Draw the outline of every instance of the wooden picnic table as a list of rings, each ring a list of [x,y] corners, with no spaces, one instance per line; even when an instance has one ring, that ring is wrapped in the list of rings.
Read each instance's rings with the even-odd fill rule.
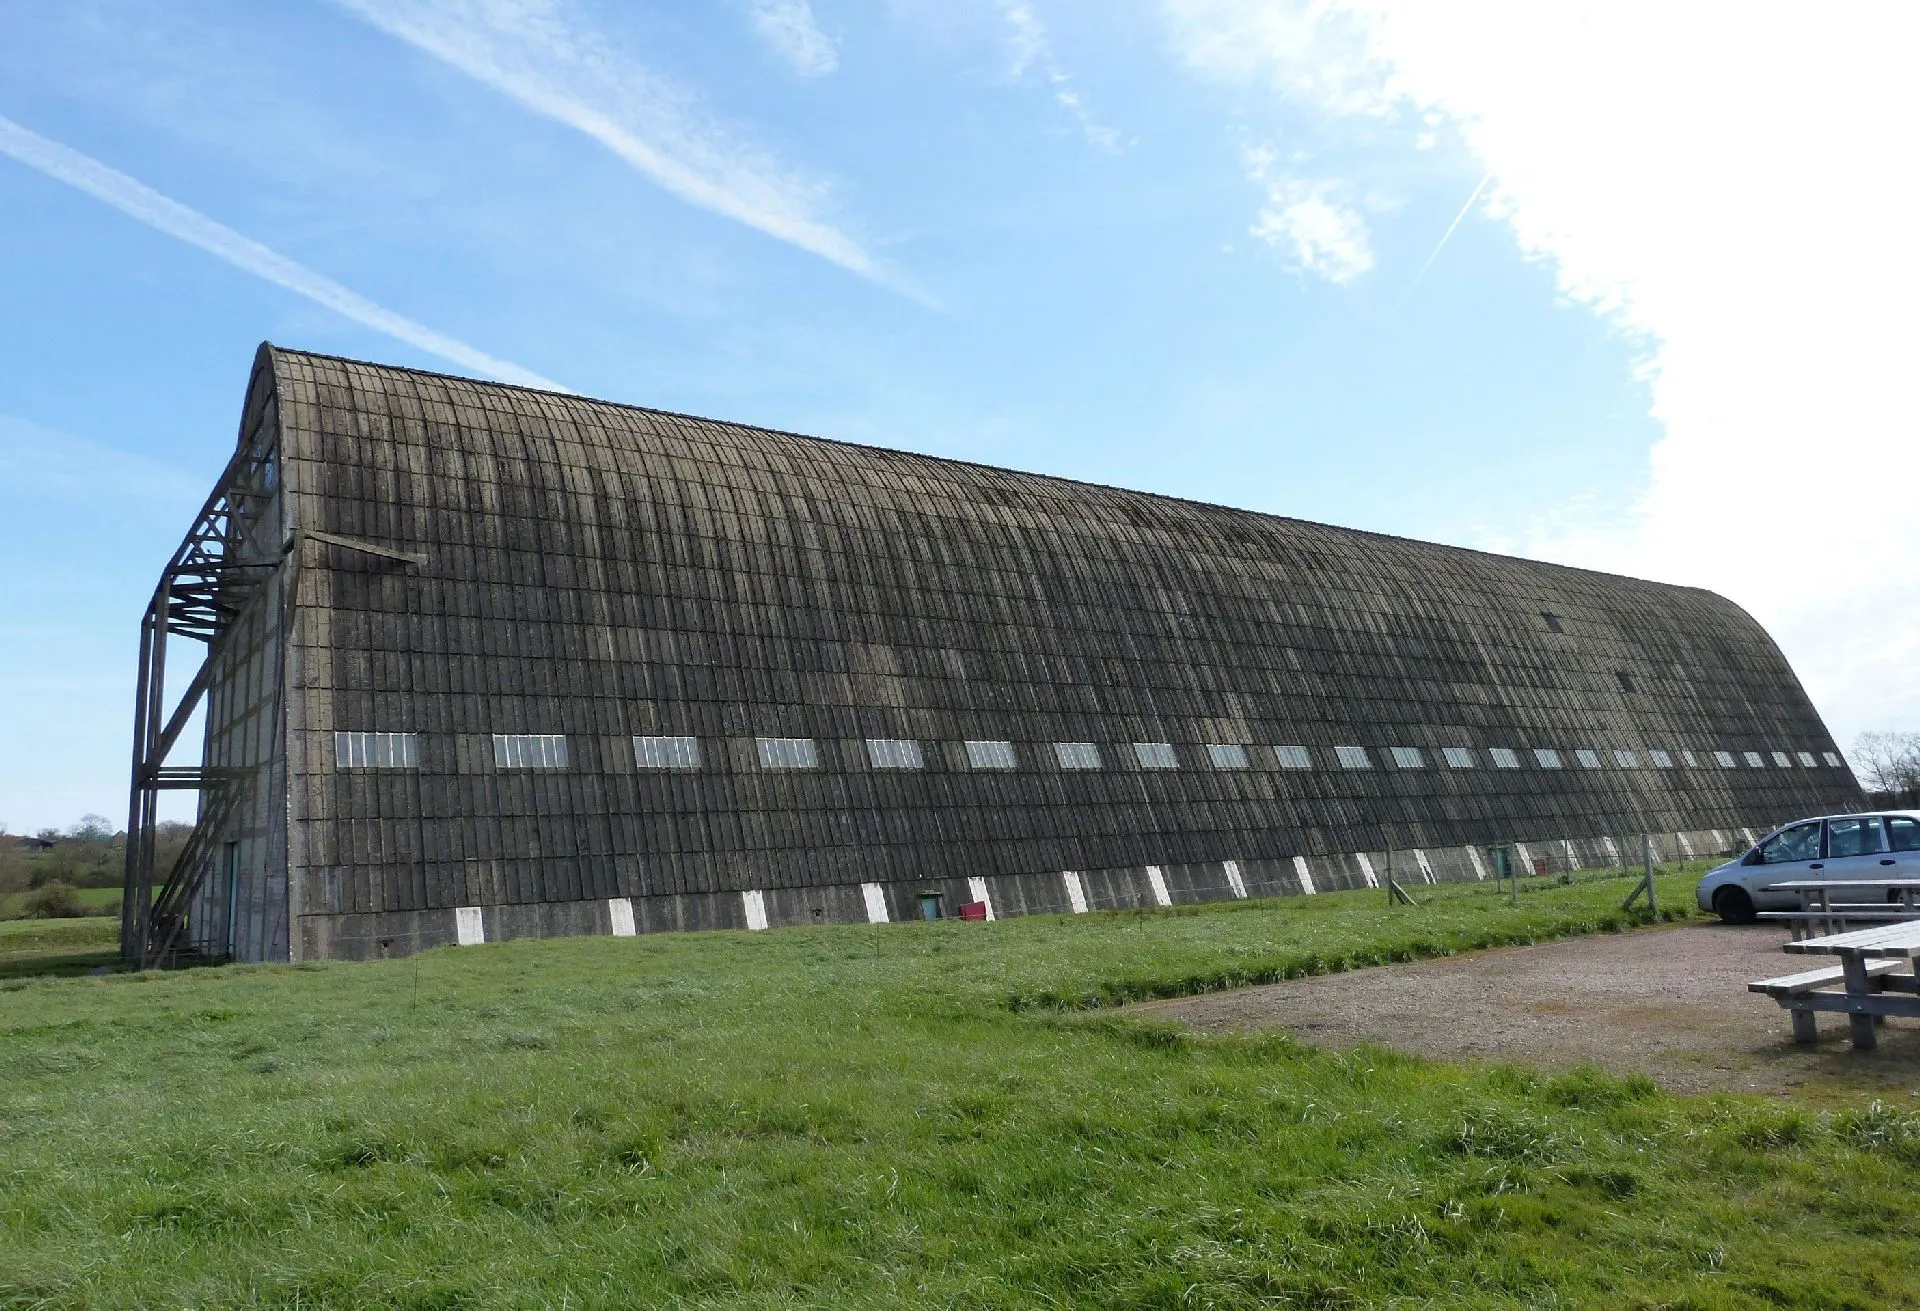
[[[1806,980],[1831,971],[1810,971],[1803,975],[1751,985],[1752,990],[1769,992],[1796,1013],[1796,1038],[1801,1037],[1800,1015],[1805,1013],[1810,1030],[1812,1012],[1824,1010],[1849,1014],[1851,1039],[1856,1050],[1875,1047],[1875,1017],[1896,1016],[1920,1018],[1920,982],[1916,982],[1911,963],[1920,953],[1920,921],[1907,921],[1785,943],[1788,953],[1829,955],[1839,958],[1842,992],[1827,991],[1822,984],[1789,989],[1789,980]],[[1898,962],[1908,962],[1907,973],[1898,972]]]
[[[1790,923],[1793,938],[1834,934],[1846,931],[1850,924],[1920,919],[1920,879],[1866,877],[1852,880],[1793,880],[1767,885],[1766,891],[1795,892],[1801,901],[1799,911],[1759,911],[1757,918]],[[1859,890],[1874,889],[1874,900],[1833,902],[1833,890]]]
[[[1902,894],[1902,905],[1916,907],[1916,894],[1920,894],[1920,879],[1863,877],[1858,879],[1812,880],[1791,880],[1767,885],[1767,891],[1791,891],[1800,895],[1803,909],[1812,909],[1811,902],[1817,902],[1822,909],[1829,904],[1829,892],[1834,889],[1852,889],[1875,888],[1887,893],[1898,892]]]

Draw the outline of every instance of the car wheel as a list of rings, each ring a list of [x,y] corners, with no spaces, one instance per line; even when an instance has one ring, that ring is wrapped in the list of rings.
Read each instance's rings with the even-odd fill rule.
[[[1723,887],[1713,895],[1713,909],[1723,921],[1733,924],[1745,924],[1755,922],[1756,910],[1750,894],[1741,887]]]

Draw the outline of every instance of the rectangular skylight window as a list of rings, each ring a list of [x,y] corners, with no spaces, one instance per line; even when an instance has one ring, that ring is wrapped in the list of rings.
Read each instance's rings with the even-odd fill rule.
[[[1392,760],[1396,768],[1409,769],[1425,768],[1425,762],[1419,748],[1397,746],[1389,748]]]
[[[702,764],[698,738],[674,736],[634,736],[633,743],[636,766],[641,769],[696,769]]]
[[[1099,769],[1101,765],[1100,753],[1096,744],[1088,742],[1064,742],[1053,744],[1057,763],[1061,769]]]
[[[920,769],[924,767],[924,757],[919,743],[913,740],[869,739],[866,743],[870,766],[875,769]]]
[[[1653,765],[1660,768],[1672,768],[1674,763],[1672,755],[1668,751],[1661,749],[1649,749],[1648,753]]]
[[[505,769],[565,769],[568,762],[567,741],[564,735],[496,735],[492,737],[495,767]]]
[[[1250,765],[1248,754],[1244,746],[1230,744],[1206,746],[1210,764],[1217,769],[1247,769]]]
[[[1807,751],[1797,751],[1796,757],[1801,767],[1806,767],[1810,768],[1817,767],[1818,763],[1812,753]]]
[[[1338,764],[1346,769],[1366,769],[1371,767],[1371,763],[1364,748],[1356,746],[1335,746],[1334,750]]]
[[[1600,768],[1602,762],[1597,752],[1591,749],[1582,748],[1575,750],[1575,757],[1581,766],[1587,768]]]
[[[1160,742],[1136,742],[1131,745],[1139,767],[1143,769],[1178,769],[1179,763],[1172,744]]]
[[[1697,767],[1699,764],[1699,759],[1695,752],[1691,750],[1682,750],[1680,754],[1681,760],[1684,765],[1688,767]]]
[[[1637,768],[1639,763],[1635,752],[1627,749],[1614,749],[1612,755],[1616,766],[1623,768]]]
[[[819,763],[817,751],[811,738],[765,738],[755,738],[759,763],[762,768],[773,770],[817,768]]]
[[[1745,751],[1743,756],[1747,765],[1754,768],[1765,768],[1765,761],[1761,754],[1755,751]]]
[[[418,739],[415,733],[335,732],[334,736],[336,751],[336,767],[340,769],[410,769],[418,767]]]
[[[1519,760],[1516,752],[1510,748],[1500,747],[1489,748],[1489,755],[1496,767],[1504,769],[1513,769],[1519,767]]]
[[[1272,748],[1278,765],[1282,768],[1295,769],[1311,769],[1311,760],[1308,750],[1303,746],[1276,746]]]
[[[1543,768],[1556,769],[1563,767],[1558,750],[1546,748],[1536,748],[1532,751],[1537,763]]]
[[[1011,769],[1016,767],[1015,751],[1011,742],[1001,741],[978,741],[968,740],[964,744],[969,767],[977,769]]]
[[[1732,752],[1717,750],[1712,753],[1717,764],[1723,768],[1737,768],[1737,762]]]
[[[1792,760],[1785,751],[1774,750],[1770,753],[1773,764],[1777,767],[1784,768],[1792,768]]]
[[[1840,758],[1836,753],[1830,752],[1823,752],[1822,756],[1828,767],[1842,767],[1842,762]]]
[[[1476,762],[1473,753],[1470,749],[1462,747],[1446,747],[1442,752],[1445,763],[1449,768],[1475,768]]]

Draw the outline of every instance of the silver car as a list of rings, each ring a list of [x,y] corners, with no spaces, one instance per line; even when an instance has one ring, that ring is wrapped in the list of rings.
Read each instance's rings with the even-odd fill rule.
[[[1828,816],[1798,820],[1773,831],[1740,857],[1707,873],[1696,888],[1698,905],[1731,923],[1750,923],[1760,909],[1796,909],[1800,903],[1796,893],[1768,891],[1774,884],[1803,880],[1920,879],[1920,810]]]

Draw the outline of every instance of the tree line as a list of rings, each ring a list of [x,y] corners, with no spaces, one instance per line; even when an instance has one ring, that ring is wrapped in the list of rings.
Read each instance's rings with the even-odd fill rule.
[[[119,888],[123,880],[127,837],[102,816],[89,813],[67,829],[45,828],[28,837],[9,837],[5,823],[0,823],[0,901],[14,912],[46,917],[105,913],[97,898],[84,901],[76,894],[78,889]],[[193,832],[193,824],[165,820],[157,826],[155,871],[161,878],[169,871]]]
[[[1887,808],[1902,807],[1920,807],[1920,732],[1864,732],[1856,739],[1851,755],[1851,762],[1857,778],[1876,806]]]

